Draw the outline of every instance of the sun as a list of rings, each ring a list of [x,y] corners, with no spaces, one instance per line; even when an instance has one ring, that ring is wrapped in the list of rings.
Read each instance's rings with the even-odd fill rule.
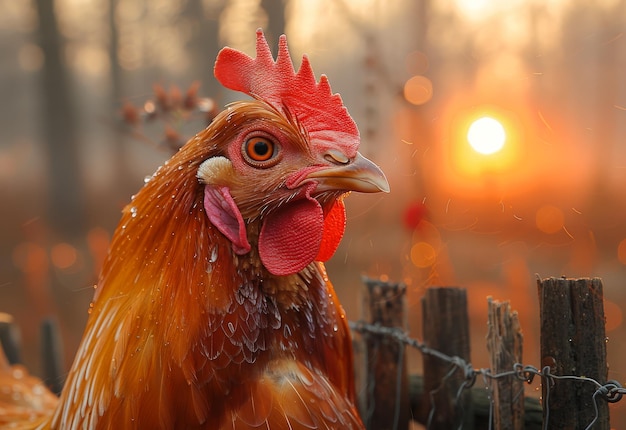
[[[502,149],[506,140],[506,133],[502,124],[494,118],[488,117],[482,117],[472,122],[467,133],[467,139],[472,148],[479,153],[486,155],[494,154]]]

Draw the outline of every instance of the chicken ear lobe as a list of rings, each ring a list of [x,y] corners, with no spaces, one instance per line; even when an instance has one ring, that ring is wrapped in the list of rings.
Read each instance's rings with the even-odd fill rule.
[[[242,255],[247,253],[251,250],[251,246],[247,240],[245,224],[243,218],[230,193],[228,187],[217,187],[210,185],[206,185],[204,192],[204,208],[209,219],[215,227],[231,241],[235,254]]]

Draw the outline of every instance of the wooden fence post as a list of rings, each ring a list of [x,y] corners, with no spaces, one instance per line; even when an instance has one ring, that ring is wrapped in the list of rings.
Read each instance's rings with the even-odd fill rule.
[[[490,353],[490,368],[494,375],[511,371],[516,363],[522,363],[522,348],[523,338],[518,318],[517,312],[511,312],[509,301],[501,303],[488,296],[488,323],[487,348]],[[497,429],[524,430],[524,381],[514,377],[493,380],[494,426]]]
[[[607,374],[605,324],[602,284],[599,278],[589,279],[546,278],[537,280],[540,305],[541,339],[541,367],[550,366],[553,374],[560,376],[585,376],[594,379],[602,384],[606,383]],[[592,383],[569,380],[554,380],[548,391],[546,385],[552,381],[543,380],[544,422],[551,429],[584,429],[596,418],[593,395],[597,388]],[[593,428],[601,430],[609,430],[609,414],[607,402],[598,398],[598,418]]]
[[[366,394],[363,417],[366,427],[373,430],[404,430],[408,429],[410,418],[410,408],[405,346],[392,337],[370,333],[364,333],[363,337],[366,345],[365,365],[366,369]],[[365,278],[364,282],[367,288],[366,309],[371,324],[404,330],[406,325],[405,308],[406,285],[399,283],[391,283]]]
[[[42,374],[42,378],[44,382],[52,392],[58,395],[61,393],[64,383],[64,379],[62,345],[61,337],[59,332],[58,325],[55,319],[50,318],[43,321],[41,327]]]
[[[21,362],[20,351],[20,346],[19,331],[17,327],[13,322],[13,317],[9,314],[0,311],[0,343],[9,364],[16,364]]]
[[[422,298],[424,342],[428,347],[450,356],[457,356],[470,363],[469,323],[468,319],[466,290],[460,288],[440,287],[426,289],[426,295]],[[464,390],[457,401],[457,393],[465,379],[464,371],[451,364],[431,355],[425,354],[423,359],[424,393],[422,416],[428,417],[432,413],[429,429],[433,430],[458,428],[461,423],[464,430],[472,430],[474,425],[470,390]]]

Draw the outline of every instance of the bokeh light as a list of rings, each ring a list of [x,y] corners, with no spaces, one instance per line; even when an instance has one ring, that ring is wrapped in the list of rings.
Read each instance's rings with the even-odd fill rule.
[[[455,3],[459,11],[465,14],[468,18],[473,18],[477,16],[485,15],[485,10],[489,4],[488,0],[456,0]]]
[[[431,79],[421,75],[417,75],[410,78],[404,85],[404,98],[410,103],[414,105],[421,105],[429,101],[433,95],[433,89]]]
[[[88,232],[87,237],[87,242],[89,250],[93,258],[95,272],[99,273],[102,263],[105,259],[107,254],[110,240],[109,233],[104,229],[100,227],[95,227]]]
[[[76,249],[71,245],[67,243],[60,243],[53,246],[51,250],[51,255],[50,255],[53,265],[59,269],[67,269],[71,267],[76,263],[78,255]]]
[[[430,244],[424,241],[420,241],[413,245],[410,252],[411,260],[416,267],[421,268],[426,268],[431,266],[435,263],[437,256],[437,252],[434,247]]]
[[[562,210],[555,206],[551,205],[544,205],[536,211],[535,221],[537,228],[541,231],[548,234],[553,234],[562,230],[564,226],[564,215]]]
[[[25,273],[35,272],[41,270],[45,270],[47,267],[48,261],[46,249],[42,246],[38,244],[29,242],[22,242],[15,247],[12,254],[12,260],[15,266]]]
[[[416,226],[412,235],[412,244],[410,254],[410,259],[414,266],[421,269],[431,267],[437,262],[442,245],[442,239],[439,229],[432,223],[422,217]]]
[[[469,143],[474,150],[482,154],[487,155],[495,153],[502,149],[506,140],[506,134],[504,128],[500,122],[493,118],[489,117],[481,117],[473,122],[468,129],[467,138]]]

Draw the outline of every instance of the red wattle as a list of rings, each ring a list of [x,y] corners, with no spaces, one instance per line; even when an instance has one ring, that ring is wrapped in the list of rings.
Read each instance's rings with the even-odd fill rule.
[[[286,205],[276,212],[269,215],[265,220],[260,231],[258,248],[261,260],[265,267],[274,275],[287,275],[299,272],[314,260],[320,248],[324,226],[324,216],[322,208],[319,202],[310,196],[310,191],[317,185],[313,184],[305,192],[305,198],[296,200]]]
[[[324,219],[323,233],[321,245],[315,261],[327,261],[333,256],[336,251],[345,231],[346,221],[345,207],[342,199],[338,199],[326,215]]]

